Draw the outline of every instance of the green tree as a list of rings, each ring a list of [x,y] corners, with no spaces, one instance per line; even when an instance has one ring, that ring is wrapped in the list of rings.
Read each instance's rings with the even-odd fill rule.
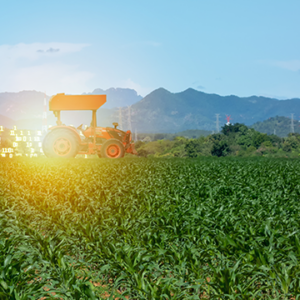
[[[289,141],[285,141],[282,148],[283,150],[283,151],[287,152],[291,152],[292,151],[292,147],[290,142]]]
[[[253,136],[252,141],[252,145],[258,149],[259,147],[263,142],[270,141],[270,138],[266,135],[268,134],[264,134],[259,132],[255,132],[255,134]]]
[[[185,150],[188,157],[193,158],[197,157],[199,152],[201,151],[200,141],[196,139],[192,139],[188,141],[185,146]]]
[[[177,147],[185,144],[188,140],[188,139],[182,136],[177,136],[173,139],[174,143],[174,147]]]
[[[145,145],[145,142],[143,142],[139,140],[140,141],[135,142],[135,149],[139,149],[140,148],[144,145]]]
[[[142,149],[139,149],[137,150],[138,154],[138,156],[145,157],[147,157],[149,153],[148,154],[147,150],[140,148]]]
[[[286,140],[290,145],[292,149],[296,149],[300,146],[300,142],[297,138],[297,136],[293,134],[289,134]]]
[[[229,135],[233,133],[240,133],[245,134],[247,132],[248,128],[246,125],[238,123],[226,125],[225,124],[222,128],[221,133],[228,136]]]
[[[273,146],[271,142],[272,141],[266,141],[261,144],[263,147],[269,147],[269,148]]]
[[[158,133],[154,135],[154,141],[161,140],[165,138],[165,134]]]
[[[230,151],[229,145],[226,140],[223,140],[219,141],[215,141],[212,147],[211,154],[214,156],[219,156],[217,157],[226,156]]]
[[[220,133],[216,133],[218,134],[213,134],[209,136],[209,139],[213,141],[213,142],[216,141],[221,141],[224,137],[225,136]]]
[[[242,146],[249,147],[252,143],[252,139],[250,135],[239,135],[237,138],[236,143],[237,141],[237,144]]]
[[[281,147],[281,145],[283,142],[283,138],[280,137],[276,135],[272,134],[268,136],[270,137],[269,138],[274,147],[279,147],[277,148]]]

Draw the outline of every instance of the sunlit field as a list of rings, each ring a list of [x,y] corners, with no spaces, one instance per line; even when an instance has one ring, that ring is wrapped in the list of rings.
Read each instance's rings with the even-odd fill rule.
[[[171,159],[124,158],[119,160],[97,159],[69,159],[23,158],[0,158],[0,299],[105,299],[117,297],[121,299],[296,299],[300,294],[300,160],[258,158],[238,159],[233,158]]]

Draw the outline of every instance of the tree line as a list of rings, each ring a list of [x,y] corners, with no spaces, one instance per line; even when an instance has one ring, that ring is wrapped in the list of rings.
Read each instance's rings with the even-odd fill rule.
[[[291,133],[286,137],[280,137],[274,134],[268,134],[257,131],[253,128],[250,128],[243,124],[236,123],[223,126],[220,133],[213,134],[206,136],[201,136],[197,138],[188,138],[181,136],[176,137],[172,140],[159,140],[151,142],[140,141],[136,142],[136,148],[140,156],[148,156],[163,157],[167,156],[174,157],[185,157],[194,158],[204,156],[215,156],[219,157],[226,156],[257,156],[280,157],[299,157],[300,153],[300,133]]]

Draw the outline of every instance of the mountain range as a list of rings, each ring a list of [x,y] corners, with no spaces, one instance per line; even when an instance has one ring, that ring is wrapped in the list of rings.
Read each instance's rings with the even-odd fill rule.
[[[231,123],[243,123],[248,126],[252,125],[257,122],[261,122],[271,117],[280,116],[288,116],[300,110],[300,99],[279,100],[272,98],[253,96],[249,97],[223,96],[201,92],[190,88],[180,93],[172,93],[163,88],[156,89],[143,98],[138,95],[136,91],[131,89],[112,88],[107,90],[97,89],[88,94],[107,94],[107,103],[98,110],[97,114],[99,126],[111,126],[112,122],[121,122],[124,130],[131,129],[138,132],[172,133],[192,129],[208,130],[212,131],[216,129],[216,114],[220,114],[219,119],[220,128],[226,123],[226,115],[231,116]],[[36,91],[24,91],[17,93],[0,93],[0,125],[11,128],[15,124],[18,128],[30,129],[37,129],[41,127],[42,119],[44,94]],[[77,126],[82,123],[89,125],[91,118],[91,111],[71,111],[62,113],[62,119],[65,123]],[[48,124],[55,125],[55,119],[51,111],[48,115]],[[130,119],[128,107],[130,105]],[[45,96],[48,101],[50,96]],[[131,127],[128,120],[131,119]]]
[[[86,94],[91,94],[96,95],[103,94],[107,95],[107,97],[108,101],[101,107],[103,108],[107,108],[109,109],[117,107],[128,106],[133,104],[141,100],[143,97],[137,94],[136,90],[125,88],[110,88],[106,90],[103,90],[99,88],[97,89],[96,89],[92,92]]]
[[[226,115],[231,116],[231,123],[243,123],[248,126],[260,121],[260,122],[275,116],[289,116],[293,113],[300,111],[300,99],[279,100],[271,98],[254,96],[248,97],[240,97],[232,95],[228,96],[222,96],[215,94],[209,94],[195,90],[190,88],[180,93],[172,93],[162,88],[154,91],[132,106],[132,111],[133,115],[132,120],[139,125],[140,131],[144,132],[150,128],[152,132],[176,132],[191,129],[216,130],[216,114],[220,114],[219,123],[222,127],[226,121]]]

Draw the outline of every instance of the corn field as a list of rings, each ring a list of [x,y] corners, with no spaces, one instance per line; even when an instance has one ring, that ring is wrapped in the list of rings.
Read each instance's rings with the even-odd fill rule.
[[[119,160],[93,159],[72,159],[68,160],[16,158],[8,159],[0,158],[0,299],[218,299],[298,299],[300,294],[300,160],[254,158],[240,159],[233,158],[177,159],[139,159],[127,158]]]

